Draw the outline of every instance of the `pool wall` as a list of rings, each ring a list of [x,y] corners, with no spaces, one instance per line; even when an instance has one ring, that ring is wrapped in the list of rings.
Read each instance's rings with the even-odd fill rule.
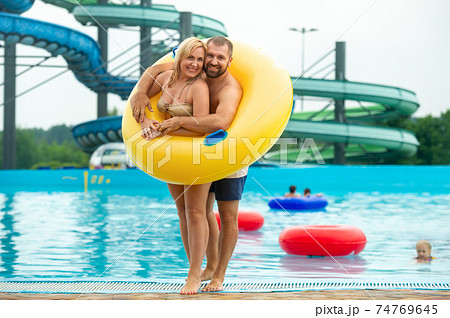
[[[245,191],[259,192],[269,195],[266,190],[272,195],[280,195],[287,191],[289,185],[296,184],[299,191],[308,186],[314,192],[332,193],[337,191],[366,192],[378,192],[382,193],[397,192],[424,193],[450,193],[450,166],[340,166],[325,165],[321,166],[309,166],[278,168],[250,167]],[[0,170],[0,190],[4,192],[12,190],[43,191],[69,191],[102,190],[119,191],[137,188],[148,188],[165,186],[164,182],[154,179],[138,169],[118,170],[96,170],[62,169],[60,170]],[[280,192],[274,192],[270,189],[276,189]]]

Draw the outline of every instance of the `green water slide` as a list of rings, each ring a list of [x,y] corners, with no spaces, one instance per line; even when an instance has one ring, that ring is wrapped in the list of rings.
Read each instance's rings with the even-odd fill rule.
[[[83,0],[79,1],[71,0],[42,0],[45,2],[57,6],[65,8],[73,14],[77,21],[83,24],[96,24],[96,21],[102,25],[111,25],[151,27],[163,28],[175,30],[179,30],[179,20],[180,12],[172,5],[160,5],[154,4],[150,7],[142,7],[138,5],[134,5],[118,4],[111,2],[107,4],[98,4],[98,1],[92,0]],[[211,18],[196,14],[192,14],[192,30],[195,36],[207,38],[217,35],[227,35],[225,27],[221,22]]]
[[[419,105],[416,95],[411,91],[400,88],[382,85],[345,81],[304,78],[292,78],[294,93],[298,95],[311,97],[353,101],[361,104],[359,108],[346,109],[346,123],[334,123],[334,110],[293,113],[285,131],[283,137],[312,138],[317,141],[330,144],[335,143],[346,143],[346,156],[348,161],[362,161],[366,159],[381,158],[397,155],[408,157],[412,156],[416,153],[419,143],[414,135],[409,131],[393,128],[369,126],[371,124],[401,117],[408,117],[418,109]],[[288,149],[286,159],[290,162],[295,162],[301,159],[301,150],[297,149]],[[320,153],[325,161],[330,161],[334,158],[333,148],[326,147]],[[278,161],[283,158],[279,151],[274,151],[264,157],[271,161]],[[371,106],[362,105],[370,102]]]

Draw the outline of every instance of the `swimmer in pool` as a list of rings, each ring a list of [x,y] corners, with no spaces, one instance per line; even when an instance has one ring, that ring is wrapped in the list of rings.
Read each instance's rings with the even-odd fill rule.
[[[416,246],[417,256],[415,259],[419,262],[430,262],[435,258],[431,256],[431,244],[426,240],[421,240],[417,242]]]
[[[296,193],[296,187],[295,185],[291,185],[289,188],[289,193],[287,193],[283,196],[286,197],[301,197],[301,195]]]
[[[304,190],[304,194],[303,194],[305,198],[310,197],[311,195],[311,190],[309,188],[305,188]],[[313,195],[317,197],[322,197],[322,193],[318,193],[318,194]]]

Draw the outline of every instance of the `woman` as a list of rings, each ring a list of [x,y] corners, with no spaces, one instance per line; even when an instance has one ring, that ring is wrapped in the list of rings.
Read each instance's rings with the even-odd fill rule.
[[[197,38],[192,37],[183,41],[177,50],[174,62],[173,70],[162,73],[156,77],[155,82],[150,88],[148,96],[153,97],[162,90],[161,97],[157,104],[158,110],[165,113],[167,119],[173,116],[205,116],[209,114],[209,91],[206,82],[202,79],[204,62],[206,54],[206,45]],[[197,185],[183,185],[167,184],[172,197],[175,201],[180,221],[180,230],[184,246],[190,265],[186,283],[182,289],[180,294],[196,294],[201,284],[201,267],[206,251],[208,240],[208,225],[206,215],[206,203],[211,183]],[[158,126],[158,122],[147,118],[141,124],[142,136],[147,139],[153,139],[161,134],[153,128]],[[170,133],[170,135],[187,136],[202,136],[203,134],[181,128]]]

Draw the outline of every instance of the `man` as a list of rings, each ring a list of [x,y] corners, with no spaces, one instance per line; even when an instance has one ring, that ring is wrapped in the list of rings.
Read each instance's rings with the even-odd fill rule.
[[[289,193],[284,194],[284,197],[301,197],[301,195],[297,194],[296,191],[296,187],[295,185],[291,185],[289,188]]]
[[[211,38],[207,42],[208,49],[204,65],[206,80],[209,88],[210,104],[210,115],[201,117],[179,116],[168,119],[159,124],[155,122],[151,124],[149,128],[167,133],[180,128],[206,133],[210,133],[221,129],[225,130],[229,128],[234,118],[242,96],[242,89],[236,79],[228,72],[228,68],[231,64],[233,47],[232,43],[224,37],[219,36]],[[217,244],[217,236],[218,230],[216,221],[212,211],[214,196],[210,194],[207,205],[210,234],[208,245],[207,257],[208,263],[202,275],[202,280],[211,280],[202,291],[222,291],[225,273],[235,247],[238,236],[238,226],[237,222],[238,208],[246,178],[248,167],[226,178],[213,182],[210,192],[214,192],[216,197],[221,221],[221,229]],[[136,93],[132,97],[130,101],[133,109],[133,115],[138,122],[143,122],[146,106],[152,111],[147,95],[149,89],[153,83],[156,76],[161,72],[171,69],[172,63],[151,66],[142,76],[138,84]]]

